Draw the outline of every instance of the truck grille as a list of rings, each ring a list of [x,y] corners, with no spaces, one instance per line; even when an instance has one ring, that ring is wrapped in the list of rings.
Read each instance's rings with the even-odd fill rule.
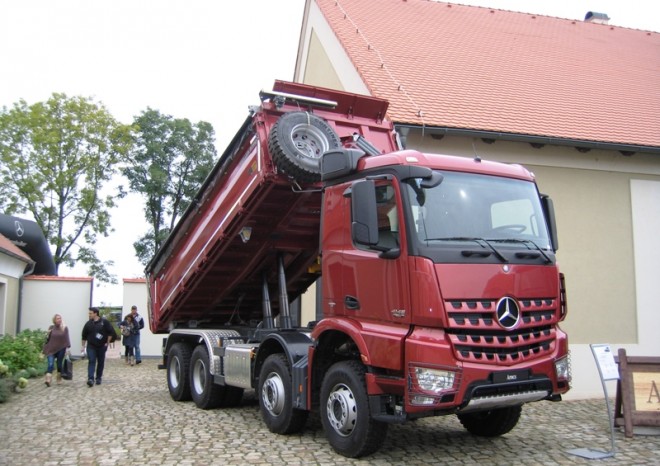
[[[496,311],[497,300],[460,301],[452,300],[445,303],[449,322],[447,333],[453,346],[456,358],[468,362],[489,362],[504,365],[512,365],[547,355],[555,350],[556,342],[556,327],[559,317],[559,311],[556,299],[519,299],[521,317],[519,325],[514,330],[507,330],[501,327],[497,320]]]

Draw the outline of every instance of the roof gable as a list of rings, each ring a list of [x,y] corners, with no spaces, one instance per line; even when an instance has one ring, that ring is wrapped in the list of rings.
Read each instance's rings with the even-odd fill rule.
[[[660,34],[600,24],[485,8],[421,0],[315,0],[320,9],[372,94],[390,101],[388,115],[395,123],[507,133],[660,148],[660,50]]]
[[[27,254],[18,247],[11,242],[8,238],[0,234],[0,253],[3,253],[25,262],[27,264],[33,263],[33,261],[28,254]]]

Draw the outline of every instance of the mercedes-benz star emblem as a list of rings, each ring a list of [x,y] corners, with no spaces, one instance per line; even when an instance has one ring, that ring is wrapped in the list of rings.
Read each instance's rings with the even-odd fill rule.
[[[505,297],[498,301],[496,309],[498,322],[504,329],[512,329],[516,327],[520,320],[520,309],[517,302],[513,298]]]
[[[15,228],[16,234],[18,237],[22,237],[24,233],[24,228],[21,223],[17,220],[15,222]]]

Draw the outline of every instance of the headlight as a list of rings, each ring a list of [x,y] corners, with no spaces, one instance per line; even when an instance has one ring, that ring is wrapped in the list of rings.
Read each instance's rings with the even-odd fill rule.
[[[444,391],[453,389],[456,378],[456,372],[445,370],[440,370],[421,367],[414,367],[414,374],[419,388],[424,391],[438,394]]]
[[[568,356],[566,356],[556,361],[555,362],[555,369],[556,375],[558,380],[565,380],[570,381],[571,379],[569,359]]]

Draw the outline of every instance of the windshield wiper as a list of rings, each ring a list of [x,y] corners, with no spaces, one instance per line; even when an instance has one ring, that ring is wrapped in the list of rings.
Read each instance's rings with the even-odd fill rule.
[[[443,238],[427,238],[426,241],[471,241],[475,242],[483,247],[484,243],[495,255],[499,259],[503,262],[508,262],[508,259],[504,256],[487,240],[483,238],[473,237],[447,237]],[[462,254],[466,256],[475,255],[483,255],[483,253],[478,251],[462,251]]]
[[[520,239],[515,239],[511,238],[509,239],[491,239],[487,241],[490,241],[504,243],[517,243],[524,244],[529,247],[530,244],[533,245],[533,249],[534,249],[544,257],[546,263],[551,263],[552,259],[532,240]],[[525,254],[523,253],[518,253],[515,255],[521,254]]]

